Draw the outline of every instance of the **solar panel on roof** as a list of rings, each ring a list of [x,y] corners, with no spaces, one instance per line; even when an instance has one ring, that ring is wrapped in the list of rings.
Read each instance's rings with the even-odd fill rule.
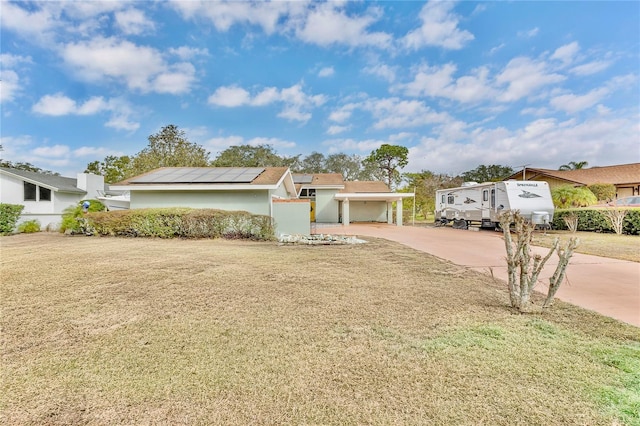
[[[313,178],[313,174],[297,174],[293,176],[294,182],[294,183],[301,184],[307,184],[312,183]]]
[[[162,169],[152,173],[130,180],[131,183],[250,183],[264,171],[264,168],[174,168],[170,169]]]

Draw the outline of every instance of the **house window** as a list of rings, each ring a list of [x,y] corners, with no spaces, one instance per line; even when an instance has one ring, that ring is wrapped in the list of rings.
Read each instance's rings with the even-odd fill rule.
[[[36,185],[28,182],[24,182],[24,200],[27,201],[36,201],[37,188]]]
[[[41,187],[39,187],[39,200],[42,201],[51,201],[51,190],[47,188]]]
[[[316,189],[314,188],[303,188],[300,193],[300,197],[312,198],[316,196]]]

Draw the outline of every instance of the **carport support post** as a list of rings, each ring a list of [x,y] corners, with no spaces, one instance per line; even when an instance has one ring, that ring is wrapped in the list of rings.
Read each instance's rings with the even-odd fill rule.
[[[350,220],[349,204],[349,200],[350,199],[346,198],[343,200],[342,207],[343,209],[342,214],[343,226],[349,226]]]
[[[397,226],[402,226],[403,224],[403,201],[401,197],[396,203],[396,208]]]
[[[393,224],[393,203],[389,201],[387,203],[387,223],[389,224]]]

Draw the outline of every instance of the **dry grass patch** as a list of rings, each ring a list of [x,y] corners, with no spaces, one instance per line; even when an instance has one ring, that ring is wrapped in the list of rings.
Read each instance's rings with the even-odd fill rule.
[[[638,329],[558,301],[545,316],[513,314],[504,287],[490,278],[383,239],[356,246],[282,246],[272,243],[67,237],[46,233],[2,238],[1,278],[2,314],[2,386],[0,408],[3,424],[361,424],[480,424],[609,425],[619,420],[631,424],[640,418],[632,413],[640,404],[633,396],[639,381],[633,360],[640,355],[640,334]]]
[[[640,262],[640,236],[635,235],[620,235],[612,233],[582,232],[572,233],[568,231],[536,231],[533,241],[535,245],[551,248],[554,239],[558,237],[562,240],[568,240],[571,236],[575,236],[580,239],[580,243],[578,247],[575,251],[579,253],[631,261]]]

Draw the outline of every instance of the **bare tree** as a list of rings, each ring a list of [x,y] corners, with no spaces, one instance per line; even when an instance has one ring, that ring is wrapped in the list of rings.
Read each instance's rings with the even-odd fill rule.
[[[629,210],[623,209],[605,209],[602,213],[611,226],[614,231],[617,235],[622,235],[624,228],[624,221],[627,214]]]
[[[573,253],[579,242],[578,238],[572,237],[564,248],[559,248],[559,240],[556,238],[550,251],[544,256],[537,254],[533,254],[531,247],[533,231],[536,225],[528,221],[516,211],[503,214],[500,219],[500,225],[503,230],[507,255],[508,279],[508,284],[511,306],[522,312],[528,312],[532,309],[531,294],[546,263],[556,250],[559,257],[559,262],[553,275],[550,279],[549,291],[543,307],[550,307],[557,291],[564,279],[566,267]],[[513,223],[515,237],[514,239],[510,230]]]

